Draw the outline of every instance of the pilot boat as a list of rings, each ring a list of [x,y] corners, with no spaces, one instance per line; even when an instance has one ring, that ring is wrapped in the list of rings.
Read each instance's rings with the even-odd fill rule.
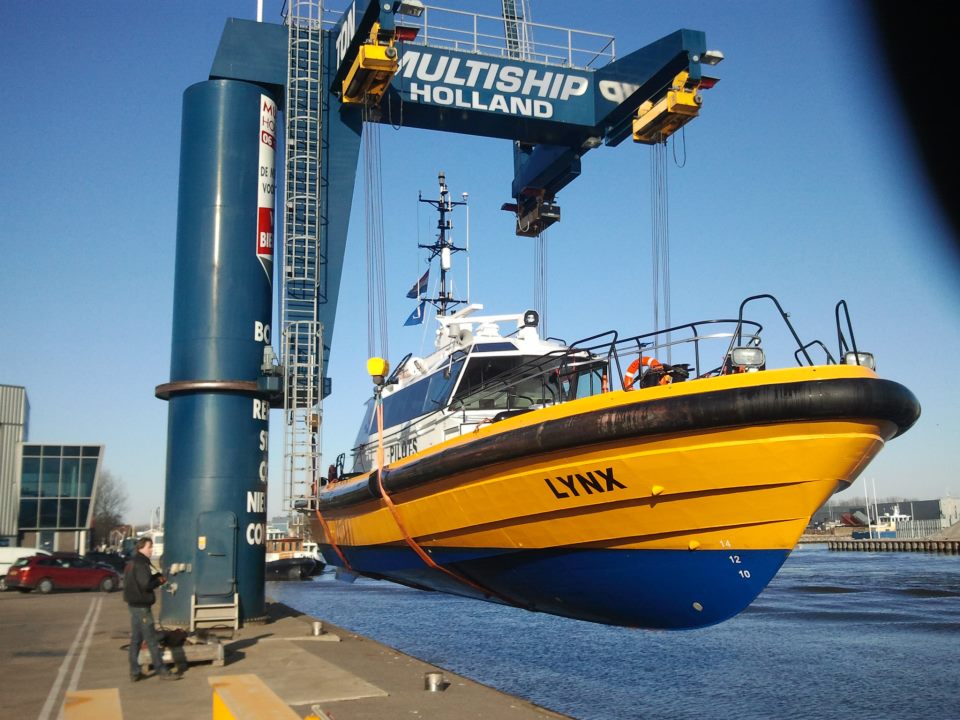
[[[706,626],[731,618],[749,605],[777,573],[813,515],[834,493],[850,485],[889,440],[906,432],[920,415],[919,402],[906,387],[876,375],[874,358],[857,347],[845,301],[836,304],[837,352],[820,341],[803,342],[775,296],[759,295],[745,299],[735,315],[624,337],[613,329],[570,344],[540,337],[537,312],[484,316],[478,304],[451,311],[444,273],[453,244],[444,233],[452,206],[441,178],[440,234],[432,255],[442,257],[435,352],[423,358],[407,355],[390,373],[383,362],[370,363],[375,386],[356,441],[353,472],[331,471],[305,506],[325,557],[340,569],[427,590],[440,591],[593,622],[634,627],[678,629]],[[768,368],[764,326],[744,315],[763,304],[786,329],[796,367]]]

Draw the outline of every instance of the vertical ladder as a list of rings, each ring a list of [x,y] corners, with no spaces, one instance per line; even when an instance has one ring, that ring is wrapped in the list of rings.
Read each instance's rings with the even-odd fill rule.
[[[321,172],[322,154],[321,113],[325,95],[322,86],[322,0],[290,0],[286,21],[288,26],[288,67],[286,113],[284,239],[283,248],[281,365],[284,369],[284,511],[291,513],[301,500],[315,495],[314,481],[319,476],[324,347],[322,328],[318,318],[318,305],[326,301],[325,291],[326,255],[322,246],[324,223]]]
[[[524,0],[502,0],[502,15],[504,20],[505,40],[508,57],[520,59],[528,58],[530,54],[530,41],[526,19],[527,14]]]

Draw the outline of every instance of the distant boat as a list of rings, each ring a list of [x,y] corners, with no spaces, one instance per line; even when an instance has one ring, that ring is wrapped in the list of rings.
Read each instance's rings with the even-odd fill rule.
[[[302,544],[302,552],[304,556],[314,559],[315,565],[312,575],[319,575],[324,569],[326,565],[325,559],[320,552],[317,542],[305,540]]]
[[[852,539],[893,539],[897,537],[897,525],[910,522],[912,516],[901,513],[898,505],[894,504],[892,512],[886,512],[882,515],[874,522],[870,523],[866,531],[856,531],[852,533]]]
[[[316,544],[297,537],[287,536],[285,537],[268,537],[266,544],[266,566],[265,575],[267,579],[278,580],[304,580],[322,571],[324,563],[316,549]]]
[[[297,558],[288,558],[272,557],[268,552],[266,564],[265,578],[271,580],[303,580],[309,578],[314,572],[316,564],[312,559],[303,557]]]

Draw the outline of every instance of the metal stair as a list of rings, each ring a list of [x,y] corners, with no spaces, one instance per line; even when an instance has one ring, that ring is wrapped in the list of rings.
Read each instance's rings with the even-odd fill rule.
[[[199,604],[197,594],[191,595],[190,624],[189,629],[191,633],[198,629],[229,628],[236,632],[239,628],[239,595],[234,593],[232,603]]]

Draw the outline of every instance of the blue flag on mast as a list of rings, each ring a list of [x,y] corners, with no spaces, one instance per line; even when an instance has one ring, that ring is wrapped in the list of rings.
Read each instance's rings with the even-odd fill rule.
[[[417,298],[421,295],[426,292],[428,284],[429,266],[421,277],[414,285],[407,294],[406,297],[413,299]]]
[[[424,318],[426,301],[421,301],[406,320],[403,326],[410,326],[422,324]]]

